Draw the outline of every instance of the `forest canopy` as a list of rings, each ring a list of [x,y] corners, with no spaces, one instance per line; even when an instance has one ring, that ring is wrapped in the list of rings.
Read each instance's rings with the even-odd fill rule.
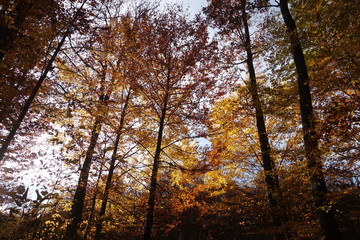
[[[110,0],[0,0],[0,240],[50,240],[111,239],[246,240],[298,240],[342,240],[360,239],[360,37],[360,1],[298,0],[209,0],[198,14],[190,14],[182,4],[148,1]]]

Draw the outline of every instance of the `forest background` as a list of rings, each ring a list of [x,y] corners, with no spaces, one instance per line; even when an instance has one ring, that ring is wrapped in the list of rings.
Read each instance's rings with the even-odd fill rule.
[[[208,0],[198,14],[190,13],[180,4],[149,1],[111,0],[0,0],[0,143],[0,239],[217,239],[360,239],[360,177],[359,164],[360,136],[359,51],[360,1],[302,0]]]

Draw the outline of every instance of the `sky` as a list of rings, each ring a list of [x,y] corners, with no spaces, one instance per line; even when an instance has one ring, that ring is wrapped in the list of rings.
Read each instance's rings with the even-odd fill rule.
[[[201,9],[207,5],[207,0],[162,0],[163,3],[178,3],[182,4],[186,7],[189,6],[189,9],[190,13],[194,15],[194,14],[198,13]]]

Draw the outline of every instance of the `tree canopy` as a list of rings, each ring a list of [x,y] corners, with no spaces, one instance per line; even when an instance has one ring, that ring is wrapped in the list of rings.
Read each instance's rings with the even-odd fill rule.
[[[248,0],[209,0],[200,13],[191,16],[181,4],[146,1],[108,0],[68,0],[64,1],[0,0],[0,180],[0,239],[60,239],[65,240],[98,239],[177,239],[220,240],[289,239],[340,240],[360,238],[360,150],[359,33],[360,23],[358,19],[360,7],[358,1]]]

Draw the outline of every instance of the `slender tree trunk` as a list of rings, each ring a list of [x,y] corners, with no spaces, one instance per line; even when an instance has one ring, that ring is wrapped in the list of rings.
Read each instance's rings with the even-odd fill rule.
[[[52,55],[46,67],[41,75],[38,80],[35,86],[30,95],[26,101],[16,121],[14,122],[12,127],[5,140],[2,144],[0,151],[0,162],[2,161],[7,149],[14,137],[19,128],[27,113],[41,86],[43,82],[47,76],[48,72],[52,69],[52,65],[67,37],[69,33],[69,31],[68,30],[64,36],[63,36],[56,49]]]
[[[161,113],[158,132],[156,148],[153,161],[153,165],[150,183],[150,191],[149,195],[147,213],[146,218],[146,222],[144,236],[144,240],[151,240],[151,233],[154,220],[154,212],[156,196],[158,170],[159,166],[160,154],[162,150],[161,146],[162,144],[162,138],[165,124],[165,120],[167,108],[168,100],[168,93],[166,93],[166,95],[164,99],[164,104]],[[168,82],[170,81],[168,78]],[[167,90],[169,89],[167,86]]]
[[[106,73],[107,66],[105,64],[103,71],[103,75],[101,79],[100,94],[97,117],[96,115],[95,120],[91,134],[90,144],[87,150],[84,162],[80,172],[80,176],[78,182],[72,205],[70,216],[71,218],[70,222],[67,227],[65,236],[64,240],[77,240],[81,239],[81,235],[79,232],[83,214],[87,187],[90,169],[91,168],[92,160],[96,145],[101,129],[104,120],[104,116],[107,110],[102,109],[103,103],[106,107],[109,97],[110,93],[104,95],[104,88]]]
[[[52,65],[61,49],[66,39],[71,32],[70,28],[68,28],[64,35],[59,42],[57,47],[51,57],[44,70],[36,83],[36,84],[30,95],[26,101],[16,121],[14,122],[12,127],[1,147],[0,150],[0,162],[2,161],[7,149],[14,137],[26,115],[41,86],[43,82],[47,76],[48,72],[52,69]],[[75,15],[74,18],[75,19],[79,16],[80,12],[84,6],[87,1],[88,0],[84,0],[84,1]]]
[[[303,133],[303,137],[307,162],[307,166],[310,179],[311,189],[320,225],[320,228],[325,240],[337,240],[341,239],[341,235],[338,226],[334,213],[329,203],[329,200],[327,194],[327,188],[323,172],[320,152],[318,146],[318,137],[315,128],[315,123],[313,111],[312,101],[309,83],[309,78],[306,63],[301,44],[299,40],[295,22],[289,10],[287,0],[280,0],[280,6],[282,15],[286,26],[290,41],[298,78],[298,88],[300,100],[300,105]]]
[[[98,188],[100,180],[101,180],[102,172],[103,165],[101,165],[98,175],[98,178],[96,184],[94,193],[92,198],[92,202],[89,216],[87,221],[87,225],[85,230],[85,234],[86,238],[84,239],[89,239],[88,237],[91,227],[94,216],[95,209],[97,197],[98,195]]]
[[[242,20],[244,25],[245,35],[245,46],[247,54],[247,64],[249,73],[250,83],[250,90],[252,97],[252,101],[255,109],[256,117],[256,122],[260,146],[261,150],[261,154],[265,176],[265,180],[267,187],[267,194],[268,200],[270,207],[270,213],[274,225],[279,228],[282,224],[282,220],[280,216],[280,210],[279,206],[278,199],[280,195],[280,190],[278,178],[277,174],[274,172],[275,166],[270,154],[270,147],[267,133],[265,123],[264,116],[258,92],[257,82],[255,70],[253,62],[253,56],[251,47],[251,43],[246,10],[246,0],[241,0],[242,14]],[[279,233],[275,234],[275,239],[284,239],[284,235]]]
[[[117,132],[117,136],[115,141],[114,148],[111,159],[109,171],[107,178],[106,184],[101,207],[99,215],[99,219],[96,226],[96,230],[94,240],[99,240],[101,239],[102,223],[103,223],[102,218],[105,214],[108,200],[109,192],[112,186],[112,179],[115,168],[115,165],[117,156],[117,152],[125,119],[127,108],[131,93],[131,90],[129,90],[128,94],[127,94],[123,108],[121,114],[119,127]]]
[[[80,176],[78,182],[77,188],[74,197],[72,207],[70,215],[71,221],[67,227],[65,236],[64,240],[78,240],[82,238],[78,232],[80,229],[80,225],[82,218],[87,187],[89,174],[90,169],[93,155],[102,124],[102,117],[96,117],[96,118],[91,135],[90,145],[89,146],[86,155],[85,160],[81,169]]]

